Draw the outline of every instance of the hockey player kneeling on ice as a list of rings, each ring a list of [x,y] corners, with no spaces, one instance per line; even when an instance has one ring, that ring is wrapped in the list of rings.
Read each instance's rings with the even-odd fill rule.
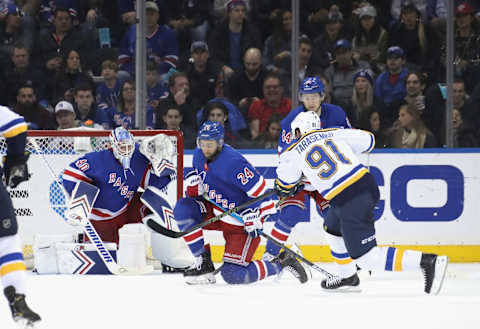
[[[155,204],[145,205],[141,199],[141,194],[138,189],[148,190],[151,186],[159,190],[164,188],[172,181],[174,172],[173,159],[176,155],[176,150],[167,135],[156,135],[150,138],[157,144],[161,146],[156,154],[151,154],[145,143],[137,144],[128,130],[121,126],[111,131],[110,138],[111,148],[88,153],[74,161],[65,169],[62,176],[64,189],[71,195],[78,182],[85,182],[98,188],[99,192],[89,216],[90,222],[104,242],[119,243],[119,231],[125,224],[141,223],[143,218],[156,208]],[[65,217],[68,223],[74,225],[82,225],[75,214],[67,211]]]
[[[0,166],[0,277],[3,290],[12,314],[13,320],[23,328],[33,328],[41,320],[39,315],[31,310],[26,302],[27,287],[26,282],[26,268],[23,257],[20,238],[18,234],[18,225],[13,205],[8,191],[1,181],[4,173],[6,185],[11,188],[15,188],[21,183],[29,179],[27,163],[28,155],[25,151],[27,125],[23,117],[11,111],[6,107],[0,105],[0,136],[6,137],[6,156],[3,160],[3,168]],[[1,318],[1,327],[10,327],[6,320]]]
[[[228,145],[224,144],[224,129],[218,122],[206,121],[200,128],[198,135],[198,148],[194,151],[193,160],[193,170],[185,177],[186,197],[179,200],[174,209],[174,217],[180,230],[187,230],[198,224],[223,212],[203,198],[209,198],[227,209],[233,208],[251,199],[264,194],[267,189],[264,177],[238,152]],[[260,242],[260,232],[266,215],[276,212],[274,201],[270,199],[264,199],[252,205],[250,209],[246,209],[242,214],[243,223],[231,216],[226,216],[210,224],[185,235],[184,239],[195,258],[195,263],[183,274],[188,284],[210,284],[215,283],[214,270],[209,247],[204,245],[203,229],[222,231],[225,241],[224,264],[221,270],[222,277],[228,284],[243,284],[255,282],[279,273],[284,269],[290,271],[303,283],[308,280],[305,270],[297,260],[283,253],[271,261],[263,260],[252,261],[253,256]]]
[[[437,295],[442,285],[448,262],[447,257],[410,250],[402,250],[390,247],[377,247],[373,215],[373,210],[379,199],[378,186],[366,167],[360,163],[357,154],[370,152],[374,147],[375,142],[374,137],[370,132],[354,129],[320,129],[320,119],[315,112],[304,112],[299,114],[291,124],[292,134],[298,139],[280,157],[275,188],[280,197],[295,194],[296,185],[304,174],[310,182],[330,203],[330,209],[325,217],[324,230],[333,237],[329,240],[332,253],[345,262],[352,262],[365,270],[378,270],[395,271],[422,270],[425,278],[424,292]],[[338,276],[321,282],[322,288],[333,291],[358,288],[360,282],[354,266],[350,274],[343,271]]]

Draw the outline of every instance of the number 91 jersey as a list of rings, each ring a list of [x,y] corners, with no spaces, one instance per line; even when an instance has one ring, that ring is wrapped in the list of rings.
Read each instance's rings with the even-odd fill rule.
[[[277,169],[277,174],[281,184],[288,186],[296,183],[304,174],[307,179],[324,198],[330,200],[342,191],[360,179],[368,170],[358,159],[357,154],[370,152],[375,144],[374,136],[370,132],[354,129],[326,129],[311,131],[303,136],[280,155],[280,163]]]

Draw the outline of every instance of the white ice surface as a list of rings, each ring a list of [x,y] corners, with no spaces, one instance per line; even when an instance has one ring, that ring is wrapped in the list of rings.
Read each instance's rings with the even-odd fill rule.
[[[451,329],[480,328],[480,264],[450,264],[441,294],[437,296],[430,296],[423,293],[423,280],[420,272],[400,273],[375,273],[371,276],[361,273],[362,293],[338,294],[323,292],[320,287],[321,275],[313,271],[313,278],[302,286],[294,279],[286,275],[279,281],[270,279],[250,285],[232,286],[225,284],[218,274],[216,285],[200,286],[190,286],[184,283],[183,276],[176,274],[165,275],[158,273],[139,277],[43,275],[29,274],[28,280],[29,292],[27,299],[29,305],[43,317],[41,329],[109,329],[126,328],[133,329],[192,328],[220,329],[241,328],[245,329],[306,328],[392,329],[396,328]],[[0,298],[0,329],[14,328],[5,298]],[[328,271],[331,264],[319,264]]]

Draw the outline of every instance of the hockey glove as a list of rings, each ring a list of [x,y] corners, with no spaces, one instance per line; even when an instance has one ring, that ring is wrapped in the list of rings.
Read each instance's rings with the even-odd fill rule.
[[[293,196],[299,192],[303,190],[304,186],[303,184],[298,184],[287,186],[283,185],[279,180],[278,177],[275,181],[274,187],[276,194],[280,197],[288,197]]]
[[[202,179],[198,174],[197,170],[192,170],[194,171],[189,172],[186,177],[184,183],[186,187],[186,193],[187,197],[195,198],[203,195],[205,192],[203,185],[203,181]]]
[[[263,228],[263,219],[258,210],[253,211],[249,209],[242,213],[242,218],[244,222],[244,229],[250,236],[254,238],[258,237],[261,233]]]
[[[29,157],[29,152],[25,152],[24,154],[19,156],[15,156],[7,155],[4,159],[4,169],[6,181],[7,185],[11,188],[16,188],[21,182],[26,181],[30,178],[30,174],[28,172],[27,161]]]

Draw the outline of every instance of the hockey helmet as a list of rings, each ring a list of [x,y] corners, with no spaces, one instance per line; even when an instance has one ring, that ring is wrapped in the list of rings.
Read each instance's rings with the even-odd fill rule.
[[[300,87],[300,95],[304,94],[308,94],[319,93],[323,97],[325,88],[322,82],[319,78],[315,76],[316,77],[308,77],[303,80]]]
[[[296,136],[297,128],[299,131],[301,136],[313,130],[321,129],[321,122],[319,116],[313,111],[305,111],[307,112],[302,112],[298,114],[291,124],[292,136]]]
[[[219,122],[206,120],[201,126],[198,134],[197,141],[204,140],[215,140],[220,144],[218,145],[223,145],[224,137],[225,131],[224,133],[224,128]]]
[[[132,156],[135,149],[135,144],[134,139],[132,135],[128,130],[123,127],[118,127],[111,131],[110,136],[110,141],[114,156],[120,161],[125,171],[126,170],[130,169],[130,160]]]

